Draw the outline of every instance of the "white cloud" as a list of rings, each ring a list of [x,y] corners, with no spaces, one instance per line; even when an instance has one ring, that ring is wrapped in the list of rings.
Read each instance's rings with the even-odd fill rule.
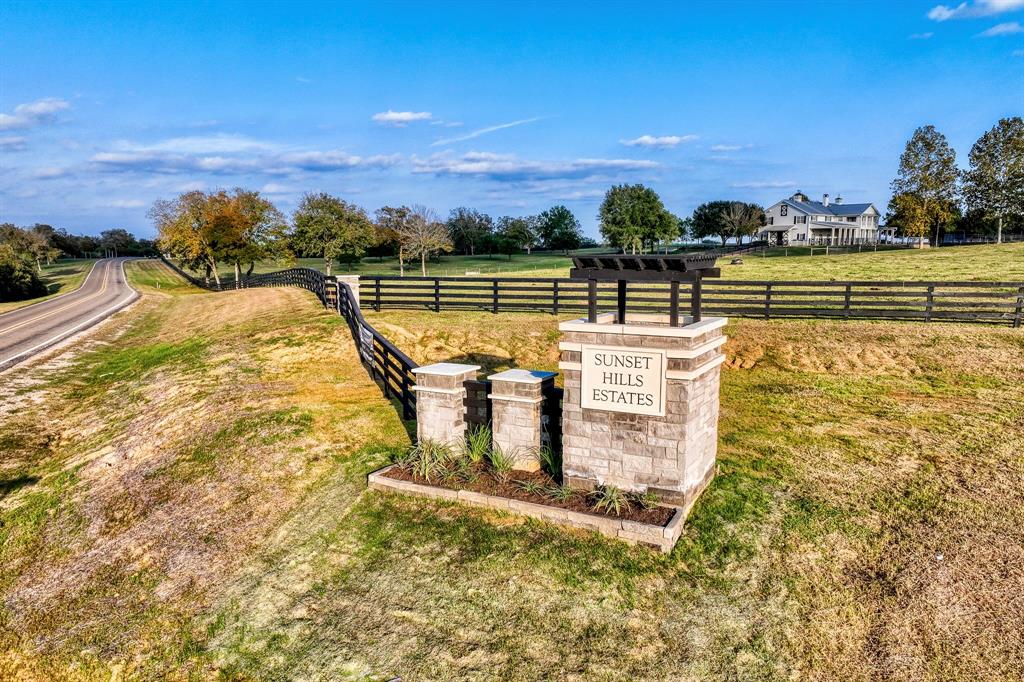
[[[659,166],[657,162],[646,160],[583,158],[566,161],[547,161],[520,159],[514,155],[472,151],[459,156],[446,152],[435,154],[425,159],[413,157],[413,173],[429,173],[442,176],[481,177],[497,180],[520,181],[557,178],[582,178],[605,174],[615,174],[620,172],[651,169]]]
[[[1024,27],[1018,22],[1007,22],[998,24],[978,34],[979,37],[995,37],[1020,33],[1024,33]]]
[[[450,138],[439,139],[430,145],[432,146],[440,146],[473,139],[489,133],[530,123],[540,120],[544,117],[533,117],[535,118],[523,119],[478,129],[464,135]]]
[[[0,151],[23,151],[26,147],[26,138],[18,136],[6,136],[4,137],[0,137]]]
[[[754,181],[734,183],[730,185],[732,188],[743,189],[780,189],[793,188],[797,187],[797,183],[792,181],[770,180],[768,181]]]
[[[52,179],[61,177],[67,174],[68,172],[67,168],[57,167],[41,167],[32,172],[32,176],[37,179]]]
[[[193,137],[173,138],[145,145],[121,141],[115,144],[113,149],[94,154],[90,159],[99,169],[116,172],[171,173],[203,172],[217,174],[260,173],[274,175],[287,175],[301,171],[324,172],[350,169],[392,166],[401,161],[400,155],[359,156],[342,150],[284,150],[277,145],[237,135],[214,135]]]
[[[668,136],[654,136],[645,134],[630,140],[620,140],[620,143],[627,146],[637,146],[648,147],[669,148],[674,147],[683,142],[692,141],[698,139],[698,135]]]
[[[964,2],[954,7],[939,4],[930,10],[927,15],[929,19],[940,22],[952,19],[962,19],[992,16],[1024,8],[1024,0],[976,0],[972,2]]]
[[[0,130],[28,128],[53,121],[58,113],[70,108],[70,104],[64,100],[57,98],[47,98],[17,105],[11,114],[0,113]]]
[[[132,209],[146,206],[147,204],[144,200],[136,199],[120,199],[109,202],[108,206],[112,208]]]
[[[430,123],[431,126],[436,126],[449,128],[460,127],[464,124],[459,121],[448,121],[437,119],[439,120],[432,120]]]
[[[374,114],[370,119],[383,125],[395,127],[403,127],[412,122],[430,120],[432,116],[431,112],[395,111],[389,110]]]
[[[752,148],[753,144],[717,144],[710,147],[711,151],[720,152],[732,152]]]
[[[914,40],[926,40],[932,38],[935,34],[932,32],[925,32],[923,33],[917,33],[909,35],[909,39]]]
[[[308,84],[312,82],[309,78],[301,76],[296,76],[295,80],[299,83],[304,84]]]

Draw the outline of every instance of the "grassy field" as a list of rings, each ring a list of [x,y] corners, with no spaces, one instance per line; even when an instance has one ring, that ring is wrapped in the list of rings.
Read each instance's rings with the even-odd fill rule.
[[[49,265],[44,265],[42,278],[48,287],[48,294],[43,297],[22,301],[0,303],[0,313],[12,310],[45,300],[52,297],[75,290],[81,285],[95,261],[91,259],[79,259],[75,260],[61,260]]]
[[[966,246],[935,249],[900,249],[823,255],[824,248],[815,249],[815,255],[807,255],[808,249],[788,249],[772,249],[763,257],[758,254],[745,254],[742,265],[730,265],[731,257],[718,260],[724,279],[806,280],[851,279],[889,280],[953,280],[1024,281],[1024,242],[1014,244]],[[492,260],[485,257],[446,256],[428,264],[428,276],[462,276],[472,272],[484,275],[538,277],[567,277],[571,263],[568,258],[555,254],[516,255],[511,262],[497,255]],[[350,268],[334,268],[335,274],[398,275],[398,264],[395,258],[368,258]],[[322,259],[299,259],[294,265],[323,270]],[[286,266],[278,263],[261,263],[255,272],[270,272]],[[419,264],[410,264],[406,269],[406,275],[420,275]],[[231,278],[231,269],[224,267],[221,276]]]
[[[742,320],[730,323],[723,383],[718,477],[696,506],[677,549],[668,556],[494,512],[367,492],[364,477],[410,441],[405,425],[364,374],[345,326],[302,291],[287,289],[194,293],[157,264],[134,263],[128,274],[145,295],[70,359],[59,357],[3,377],[0,398],[0,679],[298,679],[719,680],[938,680],[1019,679],[1024,673],[1024,337],[1019,330],[953,325]],[[546,315],[402,312],[367,316],[417,360],[474,359],[487,367],[555,368],[556,319]]]

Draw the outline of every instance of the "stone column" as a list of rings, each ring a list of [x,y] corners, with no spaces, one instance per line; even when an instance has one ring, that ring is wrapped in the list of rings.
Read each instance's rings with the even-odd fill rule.
[[[450,363],[437,363],[416,368],[412,370],[416,378],[416,384],[412,389],[416,391],[417,431],[417,438],[419,442],[431,441],[456,447],[463,445],[466,429],[464,400],[466,393],[463,383],[476,378],[480,366]]]
[[[685,317],[681,327],[669,327],[667,315],[630,315],[628,324],[617,324],[613,314],[601,314],[595,324],[584,319],[560,323],[562,334],[560,367],[566,376],[563,404],[563,475],[568,484],[587,489],[604,484],[638,492],[653,491],[664,499],[688,509],[714,476],[717,447],[720,365],[725,358],[720,349],[727,339],[722,333],[726,318],[708,317],[697,323]],[[646,372],[634,372],[629,365],[647,367]],[[584,387],[591,394],[583,397]]]
[[[337,275],[336,278],[339,287],[348,284],[351,288],[351,289],[356,307],[359,307],[360,301],[359,275]]]
[[[536,471],[540,469],[539,451],[541,446],[543,392],[553,381],[557,373],[516,369],[512,369],[490,376],[491,392],[488,397],[492,404],[492,430],[493,444],[501,449],[505,454],[514,458],[514,469],[526,471]]]

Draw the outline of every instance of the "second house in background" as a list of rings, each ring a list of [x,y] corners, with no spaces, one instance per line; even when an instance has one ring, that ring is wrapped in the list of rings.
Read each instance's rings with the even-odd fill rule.
[[[775,245],[837,245],[868,244],[885,240],[881,237],[888,232],[879,226],[880,213],[872,203],[845,204],[840,196],[832,202],[826,193],[820,202],[811,200],[798,190],[790,197],[777,202],[766,210],[767,223],[759,232],[759,237]]]

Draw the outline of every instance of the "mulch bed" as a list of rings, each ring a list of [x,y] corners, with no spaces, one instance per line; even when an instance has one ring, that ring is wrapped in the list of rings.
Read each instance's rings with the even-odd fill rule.
[[[659,526],[666,526],[675,513],[674,509],[666,507],[656,507],[647,510],[635,503],[631,504],[618,515],[596,511],[592,507],[586,493],[582,491],[564,502],[523,490],[518,484],[528,482],[538,483],[547,487],[558,486],[557,482],[544,472],[515,472],[505,481],[498,480],[488,468],[482,466],[477,469],[477,477],[472,482],[454,479],[426,481],[409,471],[394,467],[385,473],[386,477],[424,485],[455,490],[465,490],[599,516],[624,519]]]

